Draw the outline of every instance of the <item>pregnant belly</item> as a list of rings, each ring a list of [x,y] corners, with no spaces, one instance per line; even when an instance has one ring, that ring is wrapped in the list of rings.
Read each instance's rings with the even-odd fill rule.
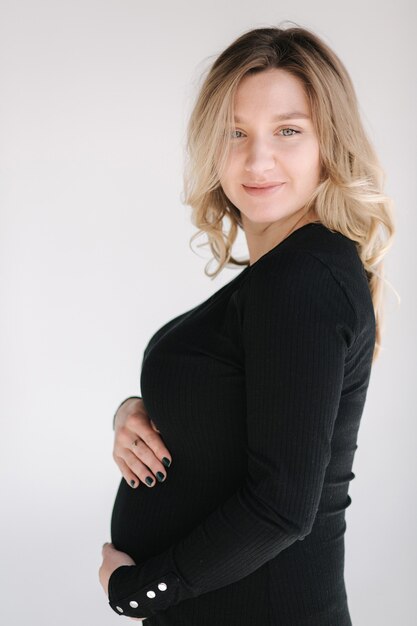
[[[224,472],[206,474],[187,471],[178,463],[169,470],[165,481],[149,488],[142,483],[134,490],[122,479],[118,489],[111,517],[111,539],[117,549],[127,553],[137,562],[143,561],[163,551],[186,535],[234,492],[238,489],[241,479],[229,472],[226,481]]]

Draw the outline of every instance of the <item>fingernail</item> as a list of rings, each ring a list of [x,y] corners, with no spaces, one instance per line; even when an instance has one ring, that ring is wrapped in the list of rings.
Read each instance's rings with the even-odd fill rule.
[[[135,481],[133,479],[130,481],[130,484],[133,488],[135,485]]]
[[[158,471],[156,474],[156,476],[159,482],[162,482],[165,478],[164,474],[162,472]]]
[[[147,476],[145,480],[146,480],[146,483],[150,486],[152,485],[154,481],[153,480],[150,476]]]
[[[166,467],[170,467],[171,463],[171,462],[167,457],[163,457],[162,462]]]

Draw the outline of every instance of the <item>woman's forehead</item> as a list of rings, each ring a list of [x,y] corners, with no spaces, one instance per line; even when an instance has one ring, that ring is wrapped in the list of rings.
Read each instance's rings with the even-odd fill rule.
[[[274,116],[270,121],[286,121],[292,119],[308,119],[310,115],[309,102],[302,81],[289,73],[282,70],[270,70],[245,76],[237,87],[233,102],[233,109],[236,123],[245,123],[245,111],[250,112],[251,116],[255,111],[268,113],[268,117]]]

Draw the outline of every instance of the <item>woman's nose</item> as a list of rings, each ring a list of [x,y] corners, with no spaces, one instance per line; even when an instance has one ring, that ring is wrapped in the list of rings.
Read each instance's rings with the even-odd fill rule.
[[[257,141],[252,141],[248,148],[245,161],[245,169],[255,175],[258,175],[265,171],[275,168],[275,155],[273,150],[269,143],[265,141],[259,140]]]

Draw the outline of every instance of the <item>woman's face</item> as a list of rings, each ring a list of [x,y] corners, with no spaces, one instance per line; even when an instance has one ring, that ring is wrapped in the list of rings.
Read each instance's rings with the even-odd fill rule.
[[[243,78],[238,86],[234,101],[235,124],[231,131],[230,153],[220,182],[224,192],[229,199],[241,212],[244,227],[284,220],[302,209],[319,182],[320,172],[319,143],[310,116],[309,104],[300,80],[285,70],[279,69],[269,69]],[[261,189],[257,186],[267,184],[266,188]]]

